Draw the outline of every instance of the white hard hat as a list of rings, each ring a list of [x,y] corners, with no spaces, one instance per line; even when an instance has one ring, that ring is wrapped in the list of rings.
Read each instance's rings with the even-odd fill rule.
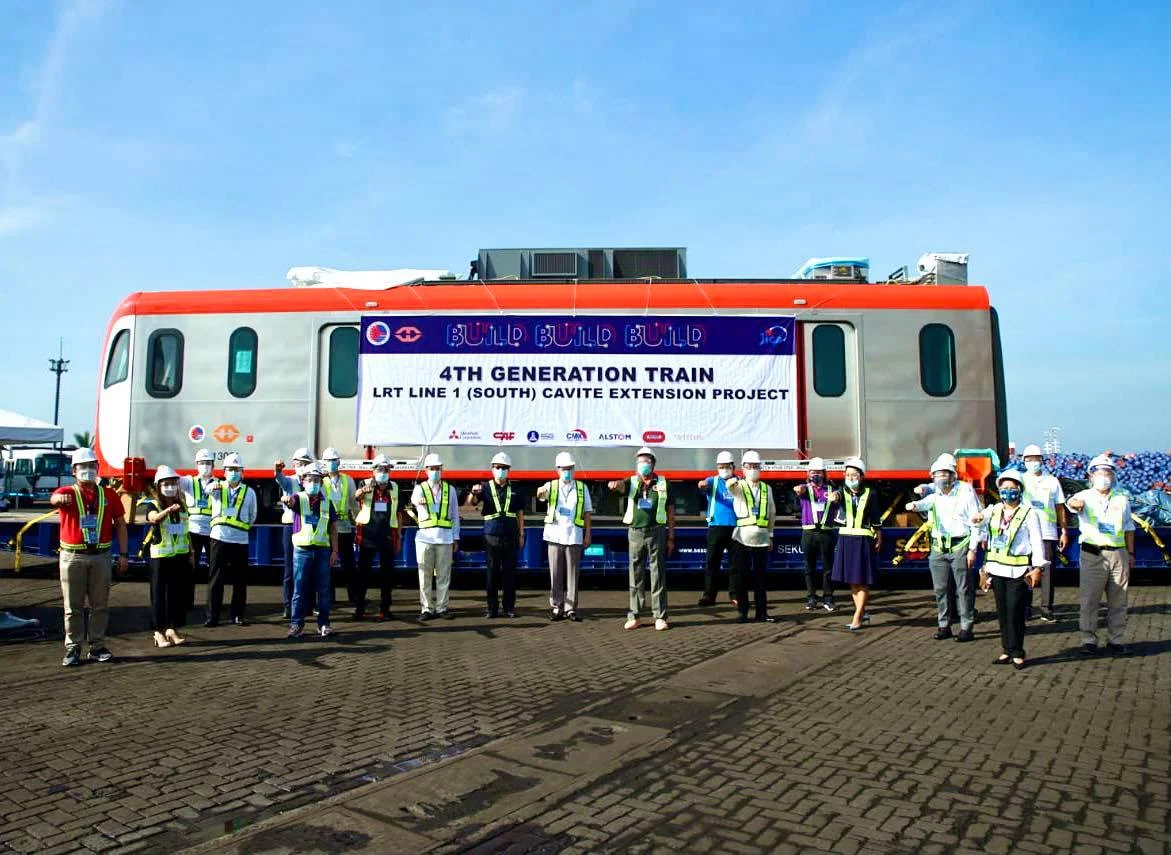
[[[576,466],[573,456],[568,452],[563,451],[557,454],[555,460],[555,468],[572,468]]]
[[[824,471],[827,469],[823,458],[819,457],[812,457],[808,463],[808,469],[811,471]]]
[[[844,468],[855,468],[863,474],[866,474],[866,467],[864,461],[860,458],[855,456],[847,459],[844,464]]]
[[[999,473],[997,477],[997,483],[998,485],[1003,481],[1008,480],[1016,482],[1019,485],[1023,487],[1024,481],[1022,473],[1018,470],[1012,468],[1006,469]]]
[[[1110,455],[1104,454],[1100,454],[1093,458],[1090,462],[1088,469],[1090,471],[1100,467],[1108,468],[1113,471],[1115,469],[1115,465]]]
[[[321,459],[326,461],[337,460],[341,459],[340,455],[337,449],[333,447],[327,447],[323,452]]]
[[[313,461],[313,455],[307,447],[300,447],[293,453],[292,460],[295,461],[301,460],[306,461]]]
[[[444,464],[437,453],[428,453],[424,459],[423,464],[423,468],[441,468]]]
[[[195,463],[210,462],[214,463],[214,455],[209,449],[200,449],[197,453],[195,457]]]
[[[657,461],[657,458],[654,452],[648,447],[644,446],[639,449],[634,456],[636,458],[643,456],[649,456],[652,460]]]
[[[228,454],[223,461],[223,469],[236,468],[243,469],[244,465],[242,459],[238,453],[233,452]]]
[[[371,463],[372,467],[384,466],[389,467],[391,463],[388,457],[384,454],[380,453],[374,457]]]
[[[755,464],[759,465],[761,462],[760,454],[754,450],[750,450],[743,453],[741,464]]]
[[[717,465],[728,464],[734,464],[734,457],[730,451],[722,451],[717,455],[716,462]]]
[[[320,464],[314,462],[305,466],[300,473],[300,477],[312,476],[323,477],[324,473],[320,465]]]
[[[168,466],[164,465],[160,465],[156,470],[154,478],[154,483],[158,484],[160,481],[171,479],[177,479],[179,476],[175,470]]]
[[[503,452],[499,452],[493,456],[491,463],[492,467],[497,465],[511,468],[512,464],[511,458],[509,454]]]
[[[936,459],[931,466],[930,471],[932,473],[939,471],[949,471],[954,474],[957,472],[956,460],[952,454],[946,453],[942,453]]]
[[[71,466],[76,466],[82,464],[97,463],[97,458],[91,448],[79,448],[72,453],[71,458]]]
[[[1026,446],[1022,453],[1022,458],[1033,457],[1031,456],[1041,457],[1043,453],[1040,447],[1035,444],[1031,444]]]

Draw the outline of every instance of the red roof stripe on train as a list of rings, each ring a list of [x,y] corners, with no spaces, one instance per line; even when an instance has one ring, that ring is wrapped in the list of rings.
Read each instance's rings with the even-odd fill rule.
[[[378,291],[328,288],[304,288],[155,292],[139,292],[124,298],[111,320],[127,315],[163,315],[353,311],[361,314],[388,311],[442,312],[448,311],[487,312],[540,310],[579,313],[597,310],[699,309],[752,310],[764,307],[785,311],[877,309],[933,310],[989,310],[987,290],[977,286],[849,285],[785,281],[658,282],[651,284],[630,280],[605,283],[553,284],[527,282],[413,285]]]

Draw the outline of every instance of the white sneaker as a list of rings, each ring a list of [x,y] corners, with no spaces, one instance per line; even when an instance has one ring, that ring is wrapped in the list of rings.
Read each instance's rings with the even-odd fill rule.
[[[641,621],[638,617],[634,617],[627,620],[624,625],[623,630],[632,630],[636,629],[641,626]]]
[[[328,625],[319,628],[319,633],[321,637],[330,637],[333,633],[332,627]]]
[[[658,631],[664,631],[670,628],[669,624],[666,619],[660,618],[655,620],[655,629]]]

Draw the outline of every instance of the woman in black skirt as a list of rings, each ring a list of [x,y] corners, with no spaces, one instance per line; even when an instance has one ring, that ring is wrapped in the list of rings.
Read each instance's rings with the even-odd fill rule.
[[[193,573],[188,528],[188,513],[182,493],[179,488],[179,475],[166,465],[157,468],[152,492],[140,499],[139,506],[145,513],[147,523],[151,526],[148,536],[151,559],[151,599],[155,646],[161,648],[184,644],[186,640],[178,635],[177,630],[185,624],[187,603],[186,594]]]
[[[833,494],[832,501],[840,503],[835,522],[839,527],[839,538],[831,577],[834,582],[850,586],[854,610],[853,618],[846,628],[857,632],[870,619],[866,614],[870,586],[874,583],[877,571],[877,554],[881,544],[881,511],[876,493],[863,485],[866,468],[861,458],[851,457],[845,463],[843,492]]]

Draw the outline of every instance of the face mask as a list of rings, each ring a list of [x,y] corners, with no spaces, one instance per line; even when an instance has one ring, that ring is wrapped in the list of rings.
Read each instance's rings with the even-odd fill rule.
[[[168,497],[172,497],[178,494],[178,486],[174,484],[163,484],[160,489],[161,494]]]
[[[847,477],[845,480],[845,484],[848,489],[856,491],[859,487],[861,483],[859,479]]]
[[[951,480],[950,476],[938,476],[933,478],[933,484],[937,490],[946,491],[951,485]]]
[[[379,484],[386,484],[389,479],[389,473],[387,472],[377,471],[374,475],[375,482]]]
[[[233,469],[225,471],[225,478],[229,484],[238,484],[242,478],[242,472],[239,470]]]
[[[211,474],[213,467],[211,463],[207,462],[202,462],[197,464],[197,472],[201,477],[205,477]]]
[[[825,483],[825,475],[818,473],[811,473],[809,477],[810,482],[815,485],[820,486]]]
[[[427,476],[429,481],[433,483],[437,483],[441,480],[442,476],[442,470],[433,469],[428,471]]]
[[[97,470],[94,468],[85,467],[87,468],[78,468],[76,476],[77,480],[84,483],[92,483],[97,481]]]
[[[636,469],[637,474],[643,477],[646,477],[650,475],[653,469],[652,463],[647,462],[637,462]]]
[[[564,482],[568,482],[572,481],[574,477],[574,473],[573,469],[561,469],[560,472],[560,479]]]
[[[719,467],[717,471],[720,478],[726,480],[730,479],[733,475],[734,471],[732,467]]]
[[[332,460],[327,463],[328,471],[332,474],[337,474],[340,469],[340,461]]]
[[[1112,478],[1108,475],[1100,474],[1092,476],[1092,483],[1094,488],[1099,491],[1104,492],[1108,491],[1112,485]]]
[[[1021,499],[1021,489],[1014,487],[1001,488],[1000,494],[1003,501],[1009,504],[1016,504]]]
[[[493,476],[496,481],[502,483],[507,479],[509,470],[502,468],[493,468]]]
[[[311,496],[315,496],[320,492],[321,486],[320,482],[310,481],[305,484],[304,487],[306,493]]]
[[[1029,473],[1036,474],[1041,471],[1042,465],[1040,461],[1026,461],[1025,464],[1026,468]]]
[[[744,474],[747,480],[754,483],[760,480],[761,474],[760,470],[752,469],[746,469]]]

